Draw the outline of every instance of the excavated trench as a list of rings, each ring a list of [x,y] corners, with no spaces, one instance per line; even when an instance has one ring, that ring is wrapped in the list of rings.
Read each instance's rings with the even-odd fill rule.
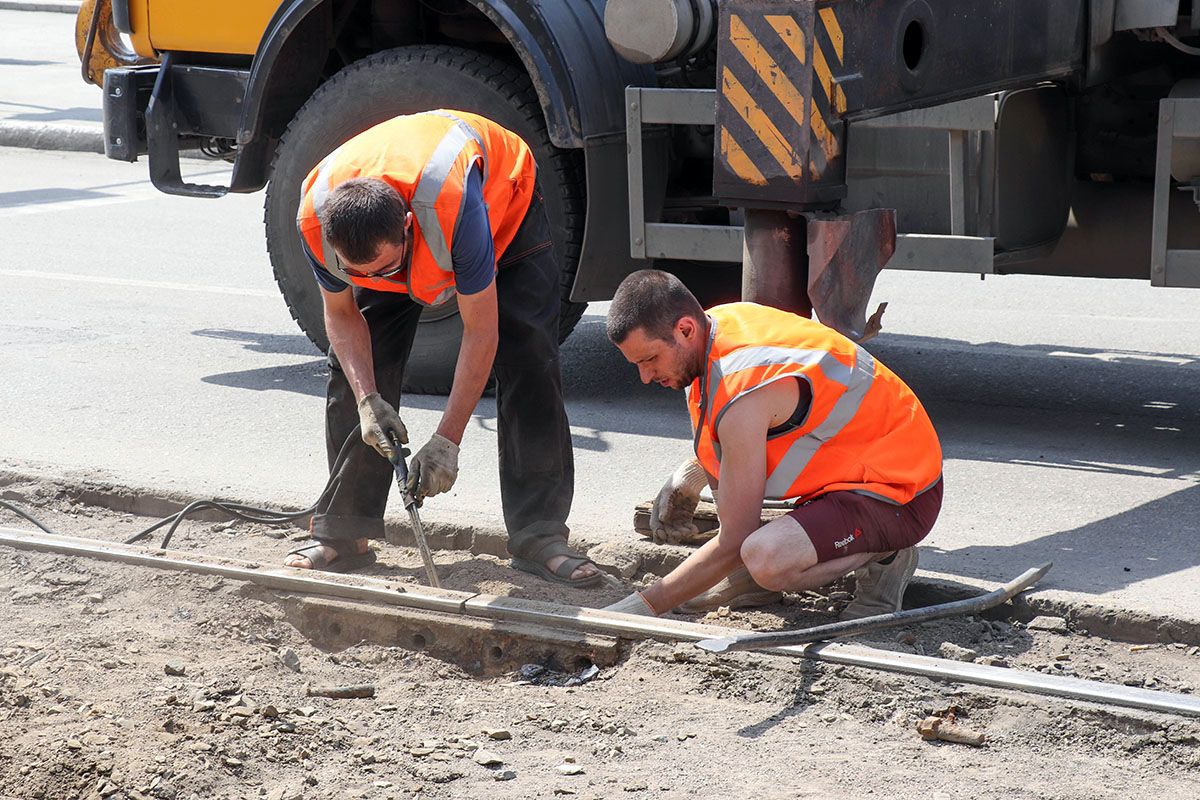
[[[530,595],[494,581],[494,573],[513,574],[493,558],[492,574],[463,572],[467,565],[492,557],[503,542],[438,532],[433,539],[438,549],[439,562],[462,558],[448,566],[458,590],[426,587],[415,553],[409,568],[385,568],[387,576],[316,574],[262,564],[278,557],[279,546],[269,540],[290,534],[251,525],[241,548],[225,548],[239,558],[210,556],[212,537],[232,526],[210,514],[189,523],[192,533],[183,532],[185,550],[171,551],[95,538],[81,518],[95,517],[100,528],[118,519],[128,530],[142,523],[133,514],[170,514],[182,507],[176,498],[154,498],[121,488],[71,487],[7,476],[4,497],[42,505],[80,537],[0,527],[0,546],[120,562],[148,569],[217,576],[240,582],[243,594],[269,600],[283,611],[287,621],[319,648],[332,653],[365,642],[424,653],[483,678],[514,672],[530,665],[567,676],[619,663],[633,641],[648,639],[669,642],[692,642],[747,633],[745,628],[727,628],[728,618],[709,613],[702,624],[671,616],[660,618],[633,617],[543,599],[567,595],[595,607],[612,601],[603,593],[542,586],[543,595]],[[1054,673],[1040,674],[912,652],[904,653],[838,642],[774,647],[767,651],[778,655],[1099,702],[1200,716],[1200,703],[1194,697],[1129,685],[1112,685]],[[1036,616],[1050,614],[1083,635],[1135,642],[1170,643],[1196,651],[1195,630],[1158,621],[1133,626],[1128,619],[1084,608],[1058,608],[1037,598],[1035,593],[1021,595],[978,616],[983,626],[1027,623]],[[805,627],[830,619],[831,599],[850,587],[839,585],[824,595],[786,599],[779,615],[740,615],[743,626],[771,630]],[[925,579],[910,586],[908,601],[920,607],[964,598],[974,589]],[[653,553],[635,568],[662,574],[674,565],[660,554],[670,548],[645,548]],[[387,539],[402,553],[409,532],[390,524]],[[610,577],[607,592],[615,599],[629,592],[629,585]],[[290,539],[304,536],[293,529]]]
[[[310,575],[286,568],[264,568],[258,563],[1,527],[0,546],[123,563],[149,569],[170,570],[242,581],[252,592],[271,592],[279,597],[290,623],[324,650],[339,650],[364,642],[419,651],[455,664],[471,675],[488,676],[511,672],[528,663],[565,674],[619,662],[623,643],[641,639],[681,642],[735,637],[745,630],[659,618],[645,618],[568,605],[405,584],[358,575]],[[1052,674],[1033,674],[993,665],[887,651],[836,642],[769,647],[766,652],[920,676],[1181,715],[1200,716],[1200,698],[1128,685],[1117,685]]]

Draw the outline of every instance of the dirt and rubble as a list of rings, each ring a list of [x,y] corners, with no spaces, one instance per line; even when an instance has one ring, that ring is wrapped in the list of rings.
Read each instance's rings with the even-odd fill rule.
[[[282,596],[235,580],[0,547],[0,593],[4,606],[0,651],[0,797],[189,800],[193,798],[682,798],[686,797],[1009,798],[1078,799],[1194,796],[1200,780],[1200,719],[1132,710],[755,653],[712,655],[685,643],[631,642],[615,666],[559,670],[532,663],[483,677],[423,653],[363,641],[340,649],[307,639],[289,620]],[[856,644],[1191,694],[1200,689],[1200,648],[1184,644],[1129,645],[1079,633],[1061,617],[1019,621],[998,612],[861,637]],[[444,587],[598,607],[620,598],[629,589],[612,582],[592,591],[553,586],[512,570],[494,556],[437,552]],[[80,503],[72,492],[51,484],[15,482],[3,487],[0,497],[23,506],[56,533],[121,541],[155,521]],[[304,532],[296,528],[211,520],[184,522],[170,548],[275,564]],[[721,611],[690,619],[758,630],[804,627],[833,620],[850,595],[838,586],[828,591],[785,595],[784,602],[764,609]],[[379,562],[366,573],[420,581],[420,561],[410,549],[378,542]],[[921,737],[917,725],[939,725],[984,738],[981,746]],[[0,508],[0,526],[33,529],[28,522]]]

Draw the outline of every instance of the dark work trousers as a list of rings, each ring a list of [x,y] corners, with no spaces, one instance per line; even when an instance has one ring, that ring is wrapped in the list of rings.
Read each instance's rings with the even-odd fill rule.
[[[510,554],[524,558],[536,553],[550,540],[568,538],[566,522],[573,496],[574,472],[571,439],[563,401],[559,363],[558,326],[560,296],[559,269],[539,188],[517,233],[499,261],[496,282],[499,322],[499,341],[493,369],[495,375],[500,488]],[[389,462],[361,440],[357,404],[335,354],[330,350],[326,414],[326,444],[331,471],[344,444],[348,452],[317,505],[310,529],[317,540],[348,540],[383,537],[383,517],[395,474]],[[404,368],[411,351],[422,306],[403,293],[376,291],[355,286],[352,291],[370,329],[377,391],[405,417],[399,405]]]

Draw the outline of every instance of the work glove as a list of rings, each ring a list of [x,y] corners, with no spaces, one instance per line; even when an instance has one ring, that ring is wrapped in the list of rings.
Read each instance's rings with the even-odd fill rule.
[[[408,485],[408,490],[415,496],[419,486],[421,497],[433,496],[450,490],[455,482],[458,472],[458,461],[459,447],[441,435],[434,433],[426,444],[418,450],[411,463]]]
[[[375,391],[363,397],[358,406],[362,440],[390,461],[396,461],[395,443],[407,444],[408,438],[407,431],[396,410]]]
[[[602,610],[629,614],[651,616],[657,616],[657,614],[640,592],[636,591],[627,597],[603,608]]]
[[[679,544],[684,537],[698,534],[698,530],[693,521],[701,490],[707,485],[707,475],[699,463],[689,458],[679,466],[662,488],[651,506],[650,528],[654,542],[658,544]]]

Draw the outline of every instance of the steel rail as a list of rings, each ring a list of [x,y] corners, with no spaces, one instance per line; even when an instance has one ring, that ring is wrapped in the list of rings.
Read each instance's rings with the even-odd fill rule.
[[[57,553],[170,570],[218,575],[280,590],[337,597],[499,621],[518,621],[551,627],[669,641],[695,641],[739,634],[739,630],[670,619],[652,618],[577,607],[413,585],[358,575],[305,575],[303,570],[285,567],[265,569],[256,564],[105,541],[0,527],[0,544],[17,549]],[[979,685],[1137,709],[1200,717],[1200,697],[983,665],[838,643],[818,643],[771,648],[763,652],[845,665],[921,676],[936,680]]]

